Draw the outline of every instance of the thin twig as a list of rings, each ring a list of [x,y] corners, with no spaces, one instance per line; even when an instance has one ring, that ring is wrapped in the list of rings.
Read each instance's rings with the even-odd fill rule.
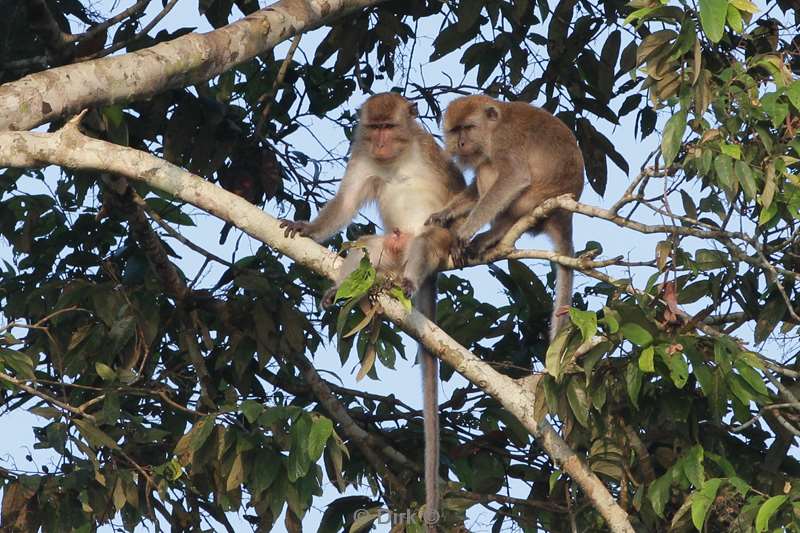
[[[289,49],[280,67],[275,80],[269,92],[263,95],[258,99],[260,104],[266,101],[266,105],[261,112],[256,126],[255,133],[257,137],[261,137],[263,126],[268,116],[274,101],[278,88],[282,85],[290,63],[291,63],[293,56],[299,45],[303,33],[299,33],[294,36]]]
[[[85,418],[93,422],[96,421],[93,415],[85,413],[84,411],[69,404],[63,402],[28,385],[22,381],[3,372],[0,372],[0,380],[12,385],[53,405],[57,406],[77,416]]]

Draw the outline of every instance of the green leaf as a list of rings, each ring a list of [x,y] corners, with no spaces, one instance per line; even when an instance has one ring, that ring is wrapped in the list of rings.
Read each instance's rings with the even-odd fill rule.
[[[116,377],[116,372],[112,368],[105,364],[100,362],[95,362],[95,369],[98,375],[105,381],[113,381]]]
[[[664,509],[670,496],[670,491],[672,480],[672,476],[671,472],[667,472],[650,484],[647,490],[647,496],[656,515],[662,518],[664,517]]]
[[[664,129],[661,147],[666,166],[671,165],[679,151],[684,132],[687,125],[687,110],[681,109],[678,113],[674,115],[668,120]]]
[[[688,365],[682,354],[677,353],[666,357],[668,357],[670,376],[676,387],[680,389],[685,385],[688,380]]]
[[[779,495],[769,498],[760,508],[756,516],[755,527],[757,533],[761,533],[767,530],[769,521],[781,505],[787,500],[788,496],[784,495]]]
[[[75,424],[79,431],[87,440],[92,446],[97,447],[103,446],[115,449],[119,448],[118,444],[109,435],[102,431],[89,421],[84,419],[74,419],[71,421]]]
[[[621,328],[622,335],[627,339],[636,345],[642,347],[648,346],[652,343],[653,339],[652,335],[644,328],[638,324],[630,322],[624,324]]]
[[[764,111],[770,118],[773,126],[777,128],[782,125],[789,112],[788,103],[779,100],[780,96],[781,96],[779,92],[774,92],[764,95],[761,99],[761,104]]]
[[[12,350],[0,347],[0,364],[4,364],[14,370],[18,377],[26,379],[34,379],[35,375],[33,369],[34,367],[32,358],[24,352],[16,350]]]
[[[557,481],[561,475],[561,471],[559,470],[555,470],[549,477],[548,481],[549,493],[552,493],[554,489],[555,485]]]
[[[712,42],[716,43],[720,41],[724,33],[724,28],[727,15],[727,10],[728,0],[699,0],[700,10],[700,19],[703,30]]]
[[[626,387],[629,397],[636,408],[638,409],[638,399],[642,384],[642,374],[639,370],[638,365],[632,364],[633,363],[627,365],[625,377],[626,383]]]
[[[794,106],[796,110],[800,111],[800,80],[796,80],[789,85],[789,86],[785,88],[784,92],[793,106]]]
[[[245,476],[244,469],[243,458],[241,454],[236,454],[226,481],[226,490],[231,491],[241,486]]]
[[[731,5],[728,5],[727,9],[726,18],[728,26],[734,30],[737,33],[741,34],[744,30],[744,25],[740,11]]]
[[[752,368],[737,361],[735,365],[740,375],[754,391],[766,397],[769,395],[769,391],[761,375]]]
[[[716,172],[719,183],[725,190],[732,192],[736,192],[738,183],[735,178],[733,170],[733,159],[726,155],[722,154],[714,158],[714,168]]]
[[[691,513],[692,521],[698,531],[702,531],[705,520],[711,505],[714,501],[718,490],[722,480],[718,477],[707,481],[702,489],[692,495]]]
[[[376,277],[376,271],[366,254],[360,261],[359,267],[349,274],[341,284],[335,293],[334,303],[339,300],[353,298],[365,294],[374,284]]]
[[[603,317],[602,321],[608,326],[608,332],[612,334],[619,332],[619,314],[615,311],[604,305],[603,312]]]
[[[721,143],[720,148],[723,153],[737,160],[741,159],[741,146],[735,144]]]
[[[311,461],[316,462],[321,456],[324,450],[326,444],[333,431],[333,424],[331,420],[322,416],[316,416],[308,436],[308,454]]]
[[[570,328],[562,328],[550,344],[546,353],[546,368],[548,373],[558,382],[560,382],[563,370],[562,365],[562,360],[570,333]]]
[[[753,172],[749,164],[743,161],[735,161],[735,173],[747,199],[752,200],[756,198],[758,189]]]
[[[589,428],[589,404],[586,389],[582,378],[574,377],[567,382],[567,398],[571,409],[577,421],[585,428]]]
[[[195,452],[199,450],[207,440],[214,428],[214,416],[206,416],[194,425],[191,431],[190,448],[191,452]]]
[[[684,474],[689,481],[693,485],[698,489],[703,487],[705,483],[705,474],[703,465],[704,455],[704,451],[701,445],[695,445],[687,451],[686,455],[680,460]]]
[[[392,287],[389,291],[389,295],[401,302],[401,303],[407,312],[410,312],[412,308],[412,304],[411,300],[407,297],[402,289],[398,287]]]
[[[593,337],[597,330],[597,316],[595,312],[589,311],[584,311],[574,308],[570,308],[569,313],[571,321],[579,328],[582,334],[582,341],[585,342]]]
[[[264,410],[264,406],[260,403],[256,401],[252,400],[245,400],[241,406],[241,410],[247,421],[252,424],[257,420],[260,415]]]
[[[655,351],[652,346],[648,346],[642,350],[638,361],[639,369],[643,372],[655,372],[654,363],[654,355]]]
[[[194,226],[195,224],[191,217],[181,211],[180,207],[162,198],[156,197],[152,197],[145,199],[145,201],[149,208],[167,222],[185,226]]]
[[[745,12],[753,14],[759,12],[759,8],[755,4],[749,0],[729,0],[730,4],[739,10]]]
[[[769,207],[763,208],[760,212],[758,221],[758,225],[761,226],[765,225],[771,221],[778,212],[778,207],[776,203],[770,203]]]

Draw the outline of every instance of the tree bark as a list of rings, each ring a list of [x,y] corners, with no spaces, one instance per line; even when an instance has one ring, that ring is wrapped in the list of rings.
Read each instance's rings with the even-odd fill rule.
[[[165,90],[184,87],[220,75],[236,65],[265,52],[297,33],[308,31],[352,11],[380,3],[384,0],[281,0],[238,21],[206,34],[191,34],[135,52],[74,64],[39,72],[0,86],[0,130],[24,131],[60,118],[76,114],[86,108],[148,98]]]

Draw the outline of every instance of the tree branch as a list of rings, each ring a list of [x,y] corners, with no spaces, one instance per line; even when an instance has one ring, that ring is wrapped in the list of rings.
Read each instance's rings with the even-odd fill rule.
[[[377,4],[384,0],[281,0],[268,7],[255,12],[241,20],[206,34],[191,34],[132,53],[73,64],[29,75],[19,80],[0,86],[0,130],[27,130],[62,117],[73,115],[86,108],[146,98],[173,88],[180,88],[213,78],[237,65],[269,50],[279,43],[298,33],[311,30],[357,9]]]
[[[0,133],[0,166],[30,167],[54,164],[74,169],[104,171],[143,181],[236,225],[240,229],[318,273],[332,278],[342,259],[307,238],[286,238],[278,220],[238,196],[152,155],[84,136],[78,129],[79,117],[75,117],[63,128],[54,134],[10,132]],[[421,342],[429,351],[449,364],[463,376],[491,395],[520,422],[540,443],[554,461],[577,482],[614,532],[633,533],[633,529],[624,510],[617,504],[603,483],[568,445],[547,421],[538,422],[534,416],[532,394],[514,380],[500,373],[455,341],[416,310],[407,311],[400,302],[385,295],[378,298],[385,315],[407,333]]]

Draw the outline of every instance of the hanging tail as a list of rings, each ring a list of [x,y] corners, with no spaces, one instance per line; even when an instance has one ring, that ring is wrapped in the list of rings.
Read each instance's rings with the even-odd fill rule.
[[[439,514],[439,497],[438,482],[439,460],[439,439],[438,369],[438,360],[420,345],[418,351],[418,358],[421,364],[422,373],[424,427],[424,439],[425,443],[424,458],[425,487],[426,501],[425,505],[426,529],[430,532],[435,532]],[[423,282],[416,296],[416,308],[429,319],[435,321],[436,315],[436,300],[437,296],[436,273]]]
[[[563,312],[564,308],[571,306],[573,292],[574,274],[572,269],[559,264],[556,267],[556,278],[555,297],[550,325],[550,340],[552,341],[560,330],[569,321],[569,315]],[[553,241],[555,250],[558,254],[573,257],[574,253],[572,234],[572,212],[558,211],[547,220],[543,229]]]

